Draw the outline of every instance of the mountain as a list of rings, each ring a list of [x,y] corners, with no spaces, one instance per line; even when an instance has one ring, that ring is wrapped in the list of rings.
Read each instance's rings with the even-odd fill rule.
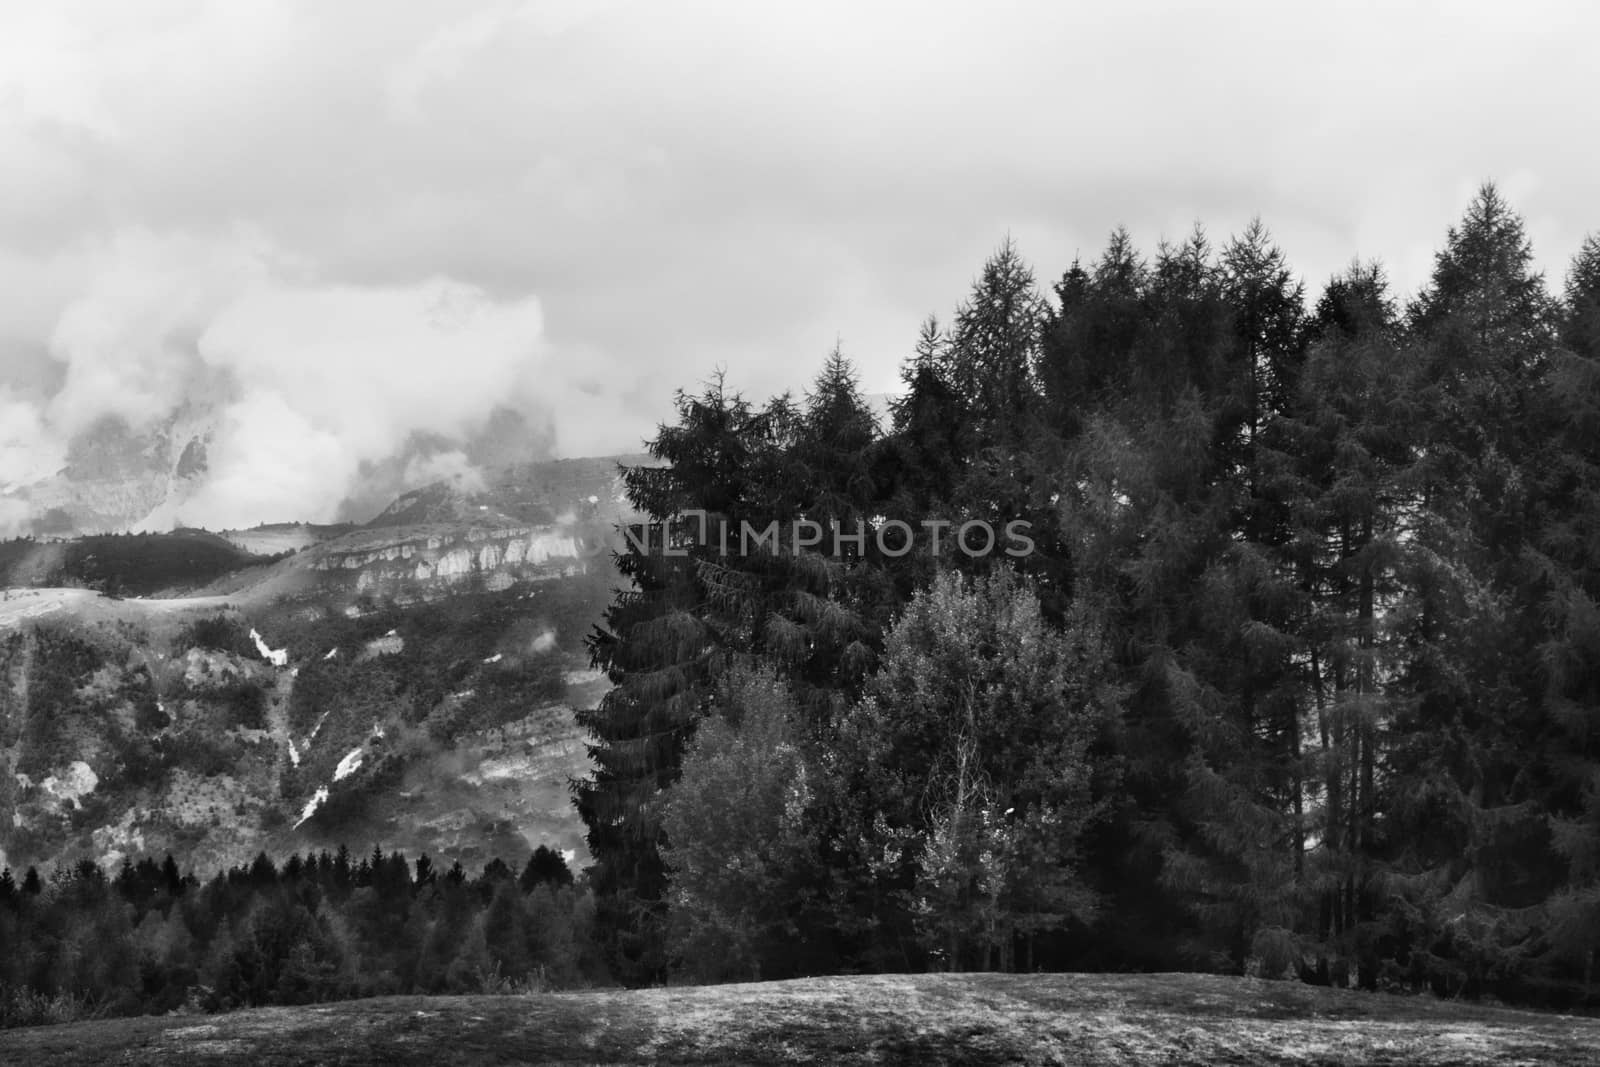
[[[56,536],[119,532],[139,528],[171,528],[184,502],[197,490],[209,470],[208,451],[214,432],[215,410],[210,406],[186,403],[149,428],[136,430],[120,417],[104,416],[71,440],[63,467],[51,476],[23,486],[4,487],[0,496],[25,505],[31,516],[30,529],[35,535]]]
[[[566,781],[587,771],[586,750],[571,713],[598,700],[610,683],[589,668],[583,641],[619,583],[610,560],[611,526],[631,517],[613,457],[512,465],[468,486],[448,480],[403,495],[365,526],[285,524],[238,531],[93,536],[0,544],[0,861],[16,868],[170,852],[198,870],[306,848],[382,845],[470,862],[496,855],[518,863],[540,842],[582,856],[582,831],[570,804]]]

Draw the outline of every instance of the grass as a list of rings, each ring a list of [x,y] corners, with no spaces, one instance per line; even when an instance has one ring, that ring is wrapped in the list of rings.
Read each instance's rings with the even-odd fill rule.
[[[1225,977],[1197,975],[1003,975],[982,974],[822,978],[758,984],[497,997],[399,997],[294,1008],[259,1009],[224,1015],[124,1019],[0,1032],[0,1063],[90,1065],[251,1063],[253,1067],[298,1065],[597,1064],[1101,1064],[1553,1064],[1600,1064],[1600,1020]]]

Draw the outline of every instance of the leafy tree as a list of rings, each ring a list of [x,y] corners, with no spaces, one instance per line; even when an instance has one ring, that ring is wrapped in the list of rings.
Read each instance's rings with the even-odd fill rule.
[[[1118,696],[1105,674],[1105,651],[1096,620],[1086,611],[1075,618],[1064,637],[1045,624],[1032,592],[1002,569],[973,581],[946,572],[912,601],[888,637],[883,668],[847,726],[858,760],[871,760],[874,773],[856,773],[872,792],[858,799],[862,809],[882,815],[871,828],[873,853],[906,853],[912,880],[885,893],[911,907],[931,948],[947,967],[1014,965],[1016,944],[1093,912],[1093,897],[1074,869],[1078,840],[1097,812],[1087,751],[1098,730],[1116,711]]]
[[[698,980],[753,979],[783,975],[795,957],[797,893],[818,861],[804,822],[810,797],[806,762],[799,743],[799,712],[787,687],[770,671],[738,670],[727,676],[711,713],[699,727],[685,757],[682,775],[667,797],[661,818],[670,844],[662,853],[671,877],[672,932],[670,945],[681,971]]]

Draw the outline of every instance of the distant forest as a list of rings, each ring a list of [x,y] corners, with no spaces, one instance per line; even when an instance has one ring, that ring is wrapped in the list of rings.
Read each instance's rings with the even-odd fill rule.
[[[128,949],[149,1007],[195,996],[204,1007],[399,989],[448,990],[530,976],[631,985],[923,970],[1204,971],[1592,1010],[1600,939],[1600,239],[1586,240],[1557,295],[1536,271],[1521,219],[1488,184],[1446,236],[1428,283],[1410,300],[1391,292],[1380,264],[1356,262],[1309,295],[1259,221],[1216,248],[1200,230],[1145,257],[1119,229],[1094,261],[1073,263],[1046,294],[1009,241],[990,258],[946,325],[929,318],[903,366],[904,391],[880,426],[844,353],[832,352],[805,396],[749,401],[718,376],[677,396],[675,415],[647,445],[658,465],[623,469],[630,500],[645,517],[615,560],[625,581],[588,644],[616,687],[580,715],[597,769],[572,787],[595,862],[569,887],[520,887],[506,876],[421,892],[400,863],[372,859],[372,887],[302,892],[308,868],[249,871],[182,895],[177,914],[213,916],[169,935],[85,871],[5,893],[0,935],[96,940],[59,901],[87,893]],[[0,974],[16,996],[71,995],[79,978],[34,949],[34,972]],[[966,551],[963,524],[1028,522],[1032,552]],[[776,525],[780,551],[738,552],[739,532]],[[249,971],[250,953],[297,961],[286,971]],[[852,536],[794,548],[814,524]]]
[[[335,854],[292,855],[280,868],[262,853],[252,863],[216,874],[208,883],[181,872],[174,859],[125,861],[113,877],[87,859],[43,878],[31,867],[19,882],[9,869],[0,873],[0,1027],[67,1022],[104,1015],[213,1011],[273,1004],[300,1004],[373,995],[530,991],[605,979],[589,930],[593,899],[573,887],[573,876],[560,854],[539,846],[519,874],[496,858],[473,878],[457,863],[439,870],[426,855],[415,860],[377,848],[357,860],[342,845]]]
[[[625,472],[630,495],[658,532],[618,561],[637,587],[615,599],[590,648],[619,685],[585,719],[599,770],[575,792],[595,859],[596,936],[623,983],[933,969],[1203,970],[1564,1007],[1592,1006],[1600,923],[1600,239],[1587,239],[1556,296],[1535,269],[1522,221],[1489,184],[1445,237],[1426,286],[1402,302],[1376,263],[1355,263],[1309,296],[1259,220],[1217,248],[1201,230],[1144,258],[1120,229],[1097,260],[1072,263],[1047,297],[1009,241],[990,259],[945,327],[930,318],[907,361],[889,426],[877,426],[849,361],[836,350],[804,397],[750,402],[716,378],[679,399],[649,448],[666,466]],[[963,552],[952,541],[964,522],[1030,522],[1033,553]],[[763,529],[778,522],[783,552],[723,552],[717,530]],[[869,537],[790,551],[812,522]],[[899,555],[902,533],[874,534],[896,519],[918,532],[914,550]]]

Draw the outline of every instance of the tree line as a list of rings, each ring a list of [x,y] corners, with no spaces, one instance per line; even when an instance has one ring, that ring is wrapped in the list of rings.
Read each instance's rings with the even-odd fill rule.
[[[1145,258],[1119,229],[1096,260],[1074,262],[1046,294],[1009,240],[988,262],[946,326],[930,318],[902,369],[905,389],[880,427],[850,362],[836,349],[805,396],[751,402],[717,377],[676,399],[676,417],[647,444],[660,466],[624,468],[629,497],[646,519],[616,558],[627,580],[589,639],[592,658],[617,685],[583,720],[596,770],[572,787],[594,857],[595,933],[612,973],[625,983],[914,969],[1210,970],[1568,1006],[1593,1002],[1600,906],[1600,240],[1588,238],[1556,295],[1536,270],[1521,218],[1486,184],[1444,240],[1423,290],[1402,301],[1377,263],[1354,262],[1310,298],[1259,220],[1218,247],[1200,229]],[[749,554],[722,551],[708,528],[828,526],[875,531],[898,519],[914,529],[913,551],[895,555],[865,541]],[[1035,548],[1021,559],[937,549],[923,520],[1004,524],[1026,519]]]
[[[279,866],[264,854],[204,881],[181,872],[174,858],[126,860],[112,877],[89,859],[42,876],[30,866],[19,881],[9,868],[0,873],[0,1026],[63,1022],[98,1016],[311,1003],[373,995],[506,992],[565,987],[605,980],[605,968],[593,945],[593,898],[575,882],[561,854],[540,845],[519,874],[498,858],[473,877],[458,862],[440,870],[425,854],[412,861],[380,847],[357,859],[343,845],[335,852],[292,856]]]

